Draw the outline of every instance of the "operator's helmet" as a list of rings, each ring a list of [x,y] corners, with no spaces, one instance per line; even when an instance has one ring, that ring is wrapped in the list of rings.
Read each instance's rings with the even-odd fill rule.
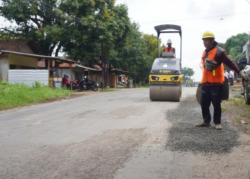
[[[171,39],[168,39],[167,44],[172,44],[172,43]]]

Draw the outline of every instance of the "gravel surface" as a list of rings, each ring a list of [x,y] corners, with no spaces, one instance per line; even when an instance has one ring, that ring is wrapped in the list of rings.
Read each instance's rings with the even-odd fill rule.
[[[198,128],[194,126],[202,122],[201,111],[200,107],[192,96],[183,101],[181,102],[177,109],[168,111],[167,114],[167,119],[170,120],[173,125],[167,132],[169,133],[169,137],[167,142],[166,149],[174,151],[185,151],[213,153],[221,153],[230,152],[234,146],[240,145],[238,140],[239,135],[236,129],[229,125],[228,121],[224,118],[222,113],[222,122],[223,130],[217,130],[213,127],[207,128]],[[209,109],[212,111],[212,107]]]

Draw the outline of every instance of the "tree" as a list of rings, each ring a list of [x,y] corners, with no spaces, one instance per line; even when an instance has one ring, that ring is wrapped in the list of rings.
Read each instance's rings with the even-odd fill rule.
[[[116,66],[128,70],[131,78],[133,78],[136,83],[140,83],[140,82],[144,83],[147,82],[149,73],[150,71],[153,60],[157,57],[157,37],[150,35],[142,34],[139,30],[139,28],[137,24],[133,23],[130,25],[130,29],[126,39],[125,40],[125,44],[121,49],[117,51],[117,57],[115,61]]]
[[[82,1],[78,3],[78,7],[72,7],[72,0],[67,0],[63,7],[63,11],[70,12],[72,17],[76,18],[76,22],[70,24],[66,27],[70,33],[71,39],[65,45],[64,50],[74,59],[79,59],[85,63],[89,64],[93,63],[93,59],[99,59],[101,56],[101,60],[105,62],[113,57],[117,48],[121,47],[127,34],[129,31],[129,27],[130,21],[128,17],[127,11],[127,7],[123,5],[115,6],[113,1],[105,1],[99,0],[86,9],[86,3],[82,2]],[[83,11],[84,13],[80,13]]]
[[[241,56],[243,47],[246,42],[247,42],[248,38],[248,34],[244,33],[240,33],[242,34],[238,34],[235,36],[233,36],[228,39],[227,40],[224,46],[225,46],[225,49],[229,54],[232,58],[234,60],[238,60]]]
[[[143,37],[144,41],[145,41],[148,52],[148,53],[151,57],[156,58],[158,55],[158,47],[157,49],[158,42],[157,37],[153,35],[144,34]]]
[[[151,67],[154,60],[158,55],[158,41],[156,36],[152,35],[145,34],[144,33],[143,38],[146,44],[147,52],[148,55],[150,59],[146,62],[148,62],[148,66],[150,66]]]
[[[130,75],[135,81],[136,82],[140,82],[138,81],[142,80],[142,76],[145,74],[141,74],[142,68],[145,69],[146,64],[145,66],[146,51],[146,47],[142,37],[142,34],[139,32],[137,24],[131,24],[130,26],[130,30],[126,39],[125,40],[125,44],[123,48],[119,49],[117,56],[116,65],[120,67],[129,71]]]
[[[190,79],[194,74],[194,72],[192,68],[184,67],[182,70],[182,74],[183,74],[185,79]]]
[[[2,3],[0,7],[0,14],[9,20],[14,22],[18,25],[14,28],[6,28],[2,29],[3,32],[11,34],[19,38],[23,38],[29,40],[32,48],[36,53],[47,55],[51,55],[56,48],[58,52],[61,47],[60,42],[63,32],[63,25],[62,27],[63,22],[56,13],[58,8],[58,0],[36,0],[38,1],[26,0],[21,1],[19,0],[2,0]]]
[[[194,74],[194,72],[192,68],[185,67],[182,69],[182,73],[184,76],[184,81],[186,86],[193,86],[194,82],[191,78]]]
[[[146,81],[153,61],[157,55],[157,40],[156,36],[143,34],[139,30],[138,25],[131,23],[128,14],[128,8],[124,5],[115,5],[115,0],[92,0],[88,1],[78,0],[39,0],[35,1],[31,0],[2,0],[0,7],[0,14],[18,25],[14,28],[8,28],[2,29],[1,38],[22,38],[29,41],[35,53],[46,55],[52,55],[54,51],[57,57],[59,51],[63,51],[68,57],[78,61],[79,60],[87,65],[91,65],[101,60],[105,73],[108,71],[107,66],[115,66],[129,71],[131,76],[137,82]]]
[[[89,1],[75,0],[39,0],[35,1],[31,0],[3,0],[0,6],[0,14],[9,20],[14,22],[18,25],[14,29],[6,28],[2,30],[6,33],[13,34],[17,37],[28,39],[33,48],[34,52],[46,55],[51,55],[54,51],[56,54],[62,49],[75,59],[85,60],[102,55],[108,58],[110,50],[111,49],[123,41],[127,33],[129,20],[127,13],[127,7],[123,5],[115,6],[115,0],[93,0]]]

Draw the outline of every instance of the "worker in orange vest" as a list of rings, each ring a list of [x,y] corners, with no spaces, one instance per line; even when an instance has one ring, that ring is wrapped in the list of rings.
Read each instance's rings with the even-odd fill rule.
[[[202,111],[203,123],[197,125],[197,127],[210,127],[211,118],[210,109],[211,102],[214,108],[213,119],[216,129],[220,130],[222,129],[221,122],[221,103],[222,89],[224,81],[224,64],[239,74],[239,70],[237,67],[228,57],[225,53],[224,49],[218,46],[213,33],[208,31],[204,32],[202,38],[205,49],[203,53],[201,62],[202,66],[201,94],[201,98],[200,102]]]
[[[168,39],[167,44],[167,48],[166,46],[163,50],[163,52],[173,52],[171,53],[175,54],[175,48],[172,47],[172,43],[171,39]]]

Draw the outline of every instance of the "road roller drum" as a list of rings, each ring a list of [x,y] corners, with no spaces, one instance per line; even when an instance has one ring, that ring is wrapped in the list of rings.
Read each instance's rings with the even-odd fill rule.
[[[182,91],[181,85],[150,85],[150,99],[153,101],[180,101],[180,99]]]

